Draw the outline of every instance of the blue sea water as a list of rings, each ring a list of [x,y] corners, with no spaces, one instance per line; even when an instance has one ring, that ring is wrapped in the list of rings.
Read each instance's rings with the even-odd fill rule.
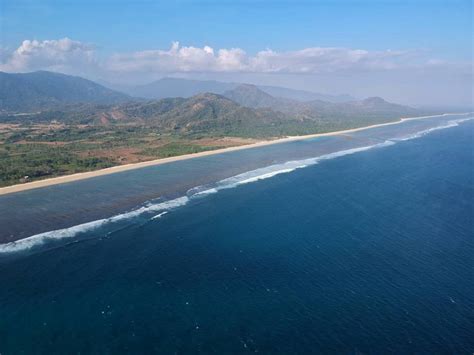
[[[419,120],[404,127],[392,127],[335,138],[292,143],[228,155],[146,170],[145,176],[140,171],[0,197],[0,226],[9,233],[46,232],[54,225],[65,229],[31,239],[28,243],[0,244],[0,353],[219,353],[440,353],[473,354],[474,348],[474,121],[436,125]],[[170,179],[176,182],[168,199],[151,200],[136,207],[144,198],[163,196],[157,191]],[[89,195],[95,196],[96,204],[86,204]],[[106,219],[90,220],[91,213]],[[92,224],[73,227],[75,222]],[[117,214],[121,205],[129,208]]]

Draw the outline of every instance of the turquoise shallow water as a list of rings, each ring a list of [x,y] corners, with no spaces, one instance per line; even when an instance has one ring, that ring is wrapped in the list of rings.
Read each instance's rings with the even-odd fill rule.
[[[35,207],[43,205],[44,227],[50,230],[55,221],[66,228],[97,213],[96,204],[87,205],[87,194],[94,194],[105,215],[138,201],[141,207],[130,207],[127,211],[143,211],[72,233],[69,238],[47,240],[32,249],[0,254],[0,353],[145,353],[149,352],[176,353],[307,353],[311,352],[338,353],[473,353],[474,318],[474,166],[473,120],[416,135],[435,126],[421,121],[409,129],[367,131],[335,141],[303,142],[235,155],[233,159],[203,160],[207,169],[223,166],[219,177],[198,172],[203,163],[194,162],[165,170],[150,170],[141,178],[138,172],[54,188],[56,204],[44,189],[3,198],[0,207],[12,214],[10,206],[34,206],[24,212],[39,220]],[[167,202],[163,199],[142,203],[140,199],[167,183],[166,177],[180,176]],[[36,231],[35,222],[24,218],[22,224],[2,222],[10,231]],[[243,172],[269,161],[273,167],[222,181]],[[326,159],[309,159],[326,154]],[[446,126],[447,119],[436,126]]]

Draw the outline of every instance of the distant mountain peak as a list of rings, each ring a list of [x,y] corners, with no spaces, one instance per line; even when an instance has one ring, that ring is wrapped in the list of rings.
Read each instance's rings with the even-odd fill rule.
[[[264,95],[270,97],[271,97],[271,95],[262,90],[257,86],[252,84],[243,83],[238,85],[233,89],[228,91],[228,92],[235,91],[233,92],[251,93],[260,95]]]
[[[273,105],[277,103],[278,99],[277,99],[258,88],[257,86],[249,84],[241,84],[236,87],[223,93],[224,96],[244,106],[254,108],[272,107]]]
[[[332,102],[344,102],[353,101],[356,99],[348,95],[336,95],[322,94],[309,91],[273,86],[256,85],[232,82],[222,82],[214,80],[207,80],[187,79],[172,77],[165,77],[146,84],[132,87],[122,86],[115,86],[118,90],[123,91],[133,96],[151,99],[159,99],[169,97],[190,97],[205,92],[211,92],[217,94],[223,94],[227,91],[232,90],[240,86],[250,88],[254,87],[271,96],[301,101],[311,101],[317,99]],[[109,86],[114,88],[114,84]]]
[[[405,106],[389,102],[384,99],[380,97],[370,97],[363,100],[355,103],[368,109],[382,111],[402,111],[409,114],[417,111],[409,106]]]
[[[79,77],[54,72],[44,71],[38,71],[29,73],[8,73],[0,72],[0,110],[15,111],[21,111],[23,112],[35,110],[49,109],[67,104],[87,103],[102,104],[110,104],[119,103],[130,100],[128,96],[119,92],[109,89],[92,81]]]
[[[219,99],[223,99],[224,97],[221,95],[220,95],[213,93],[207,92],[203,92],[205,93],[200,93],[191,97],[190,99],[195,100],[201,100],[206,101]]]
[[[374,97],[369,97],[363,100],[363,103],[368,104],[382,104],[387,103],[387,101],[380,97],[376,96]]]
[[[258,89],[258,87],[256,85],[247,83],[240,83],[242,84],[238,84],[235,89],[252,89],[261,91],[263,90]]]

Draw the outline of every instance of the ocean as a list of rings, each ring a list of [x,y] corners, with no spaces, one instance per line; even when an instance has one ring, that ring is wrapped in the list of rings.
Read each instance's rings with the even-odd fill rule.
[[[0,196],[0,354],[35,353],[155,353],[270,353],[293,354],[324,353],[436,353],[473,354],[474,348],[474,117],[447,115],[331,137],[323,137],[221,154]]]

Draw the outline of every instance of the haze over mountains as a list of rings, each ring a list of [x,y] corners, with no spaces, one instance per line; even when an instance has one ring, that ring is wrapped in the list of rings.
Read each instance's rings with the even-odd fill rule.
[[[373,97],[358,101],[350,101],[337,103],[320,100],[300,101],[283,98],[277,98],[266,93],[254,85],[242,84],[234,89],[226,92],[222,95],[244,106],[254,108],[261,108],[266,107],[278,111],[286,113],[298,118],[316,118],[324,116],[334,116],[338,115],[342,116],[359,115],[379,115],[384,116],[394,114],[407,115],[416,114],[417,110],[406,106],[390,103],[379,97]]]
[[[257,86],[246,84],[237,85],[226,83],[166,79],[150,84],[148,91],[153,86],[158,88],[157,96],[163,95],[166,83],[170,84],[167,92],[177,94],[183,92],[191,97],[173,97],[149,100],[129,96],[82,78],[43,71],[25,74],[11,74],[1,73],[0,96],[0,109],[10,121],[12,116],[4,112],[37,112],[22,120],[33,120],[37,122],[45,122],[53,120],[61,122],[100,125],[123,124],[133,124],[152,125],[163,131],[181,133],[205,133],[252,136],[294,134],[302,134],[321,130],[325,131],[355,126],[419,114],[418,110],[405,106],[390,103],[378,97],[357,101],[333,102],[318,99],[302,100],[274,96]],[[220,94],[199,90],[216,90],[217,87],[220,91],[227,89]],[[191,85],[183,91],[183,86],[186,82]],[[287,93],[297,94],[288,89]]]
[[[144,102],[123,104],[100,112],[92,117],[92,122],[104,124],[109,124],[119,122],[140,122],[158,127],[162,130],[183,133],[211,133],[221,135],[256,136],[276,136],[288,134],[294,135],[321,130],[327,131],[345,128],[349,125],[359,126],[416,114],[417,110],[407,107],[389,103],[380,98],[370,98],[360,101],[344,103],[331,103],[317,100],[306,102],[275,98],[250,85],[243,85],[221,95],[210,93],[197,94],[189,98],[169,98]]]
[[[35,179],[104,168],[112,166],[209,150],[244,144],[257,140],[330,132],[396,121],[401,117],[424,115],[428,113],[405,106],[390,103],[378,97],[341,102],[333,102],[301,96],[299,92],[279,88],[277,93],[287,93],[286,97],[271,95],[272,89],[246,84],[220,86],[221,94],[198,91],[202,89],[211,90],[216,86],[202,88],[201,82],[190,82],[190,88],[182,85],[189,82],[180,80],[178,86],[170,86],[175,95],[179,93],[193,96],[152,99],[133,97],[82,78],[42,71],[23,74],[12,74],[0,73],[0,156],[0,184],[13,184],[24,181],[24,177]]]
[[[177,78],[168,78],[160,79],[144,85],[127,87],[125,86],[117,87],[122,91],[132,96],[153,99],[157,99],[171,97],[190,97],[200,93],[209,92],[209,93],[222,94],[227,91],[237,88],[242,83],[223,82],[212,80],[196,80]],[[332,102],[338,102],[353,101],[357,99],[349,95],[332,95],[310,92],[311,91],[298,90],[281,87],[256,85],[258,88],[273,96],[303,101],[316,100],[322,100]],[[111,84],[110,88],[115,88]]]

